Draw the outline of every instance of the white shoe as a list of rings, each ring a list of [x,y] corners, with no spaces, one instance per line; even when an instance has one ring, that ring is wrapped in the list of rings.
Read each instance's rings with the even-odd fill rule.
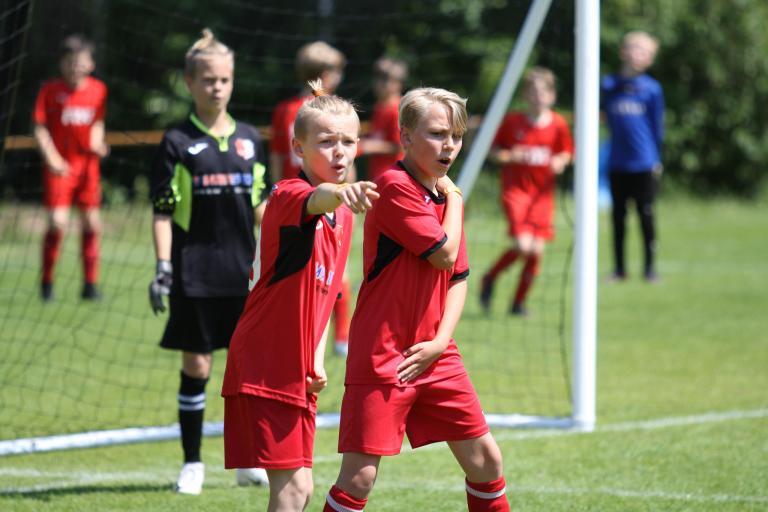
[[[339,356],[344,357],[348,356],[348,345],[347,341],[339,342],[338,341],[334,343],[334,353]]]
[[[239,486],[247,486],[251,485],[260,486],[269,486],[268,476],[266,470],[261,468],[240,468],[236,470],[236,481]]]
[[[185,463],[180,472],[175,488],[176,492],[181,494],[196,495],[201,495],[205,469],[204,463],[200,462],[195,462],[193,463]]]

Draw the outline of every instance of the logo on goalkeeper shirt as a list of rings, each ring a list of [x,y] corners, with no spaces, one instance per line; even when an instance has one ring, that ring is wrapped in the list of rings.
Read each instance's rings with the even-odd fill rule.
[[[209,146],[207,142],[201,142],[189,147],[187,150],[192,156],[197,155]]]
[[[253,141],[249,139],[239,138],[235,140],[235,148],[236,152],[239,156],[245,160],[251,160],[255,155],[255,147]]]

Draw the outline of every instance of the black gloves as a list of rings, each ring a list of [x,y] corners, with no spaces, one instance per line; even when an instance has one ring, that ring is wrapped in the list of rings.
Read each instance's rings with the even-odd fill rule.
[[[159,312],[163,312],[167,309],[162,298],[169,295],[172,283],[172,265],[170,261],[164,260],[158,260],[156,267],[156,274],[149,286],[149,298],[151,307],[155,316]]]

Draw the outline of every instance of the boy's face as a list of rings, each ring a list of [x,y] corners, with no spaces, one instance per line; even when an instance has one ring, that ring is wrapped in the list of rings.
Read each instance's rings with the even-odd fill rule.
[[[334,94],[336,90],[340,84],[343,78],[343,71],[340,69],[330,69],[332,70],[327,70],[321,73],[320,78],[322,82],[324,91],[328,94]]]
[[[214,56],[205,58],[197,59],[194,76],[185,76],[185,80],[195,103],[196,109],[205,112],[226,111],[233,89],[233,64],[231,59],[225,56]]]
[[[382,99],[399,96],[402,91],[402,82],[386,75],[379,75],[374,79],[373,84],[374,92],[377,98]]]
[[[356,155],[360,124],[356,115],[337,115],[323,114],[311,121],[306,136],[302,139],[294,138],[292,142],[294,152],[303,160],[305,172],[312,175],[320,182],[343,183]]]
[[[419,172],[433,178],[440,178],[446,175],[462,147],[462,136],[454,132],[448,108],[439,103],[431,103],[425,114],[413,129],[405,127],[401,130],[401,140],[403,144],[408,162],[414,164]]]
[[[629,70],[637,73],[641,73],[647,70],[653,63],[655,56],[655,48],[652,42],[639,37],[627,39],[623,44],[620,51],[620,57],[624,64]]]
[[[539,80],[534,80],[526,87],[525,94],[525,98],[531,108],[537,111],[548,110],[554,105],[556,98],[555,91],[542,80],[538,79]]]
[[[81,51],[63,56],[60,62],[60,71],[63,78],[70,86],[77,86],[88,76],[93,72],[95,65],[90,51]]]

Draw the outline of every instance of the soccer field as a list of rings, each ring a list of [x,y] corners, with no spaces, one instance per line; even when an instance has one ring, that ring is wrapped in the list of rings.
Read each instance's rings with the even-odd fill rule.
[[[743,203],[732,200],[693,200],[666,197],[659,202],[660,283],[649,285],[638,279],[640,249],[634,215],[628,251],[631,277],[627,283],[608,284],[603,280],[610,268],[608,216],[601,213],[600,276],[598,326],[597,429],[590,433],[549,430],[494,430],[504,455],[508,492],[514,511],[768,511],[768,282],[768,219],[765,202]],[[181,463],[178,441],[0,457],[0,511],[184,510],[265,510],[267,490],[236,488],[232,472],[223,471],[222,439],[205,438],[202,452],[208,469],[202,497],[177,496],[170,491]],[[119,262],[122,272],[106,277],[105,288],[133,289],[142,301],[120,296],[106,299],[122,313],[102,319],[119,328],[108,351],[82,365],[82,372],[97,371],[108,377],[99,391],[109,400],[104,410],[81,410],[72,416],[110,420],[111,411],[133,403],[116,392],[124,381],[139,381],[141,389],[167,389],[169,411],[128,410],[151,424],[167,424],[173,419],[173,393],[177,384],[176,357],[161,352],[154,344],[164,320],[138,321],[150,312],[143,296],[151,271],[148,224],[134,227],[146,234],[142,241],[124,240],[105,245],[105,260]],[[30,355],[43,358],[56,347],[22,347],[18,340],[69,327],[72,322],[86,323],[96,310],[69,305],[66,296],[77,296],[77,272],[60,288],[57,306],[24,318],[36,297],[35,281],[34,271],[15,269],[9,256],[2,264],[4,287],[12,279],[20,291],[0,298],[6,329],[2,334],[4,381],[47,382],[44,398],[61,410],[48,426],[13,400],[13,390],[0,391],[0,429],[6,438],[26,421],[33,434],[57,429],[56,418],[69,417],[63,409],[77,408],[78,396],[94,390],[67,388],[67,375],[42,374],[31,364],[9,365]],[[384,459],[367,511],[466,511],[462,474],[442,443]],[[318,431],[315,466],[316,494],[308,510],[321,511],[325,493],[337,474],[340,457],[335,452],[336,430]],[[457,337],[459,345],[477,315],[476,293],[481,271],[494,254],[469,254],[474,268],[466,314]],[[34,269],[38,248],[14,248],[20,233],[9,234],[6,226],[0,236],[4,255],[16,250],[20,259],[35,259],[27,268]],[[320,401],[338,401],[341,364],[330,361],[334,385]],[[77,267],[76,236],[71,236],[61,266]],[[214,381],[208,396],[213,415],[220,410]],[[113,360],[152,361],[144,367],[114,365]],[[142,346],[128,341],[137,335],[147,340]],[[78,352],[60,355],[77,360]],[[2,207],[4,223],[11,210]],[[361,270],[352,267],[353,282]],[[100,325],[93,332],[108,332]]]

